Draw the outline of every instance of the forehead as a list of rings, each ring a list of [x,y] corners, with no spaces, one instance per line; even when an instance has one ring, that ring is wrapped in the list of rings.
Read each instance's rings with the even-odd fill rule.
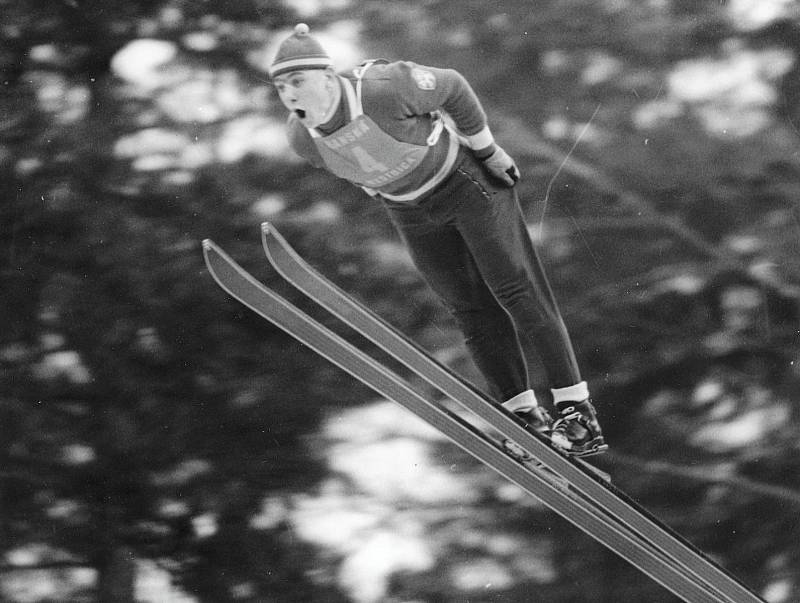
[[[273,83],[277,84],[286,82],[291,79],[299,76],[308,79],[325,79],[327,75],[327,71],[322,69],[307,69],[303,70],[298,70],[276,76],[272,79]]]

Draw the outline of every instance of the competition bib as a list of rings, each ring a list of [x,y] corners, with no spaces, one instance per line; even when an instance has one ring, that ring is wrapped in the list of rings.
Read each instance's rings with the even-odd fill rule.
[[[425,146],[398,140],[381,130],[371,118],[363,113],[360,95],[361,77],[369,64],[356,73],[358,89],[355,91],[349,80],[341,78],[351,113],[351,122],[328,136],[321,135],[316,129],[308,129],[327,168],[334,174],[360,186],[377,189],[407,175],[422,162],[430,146],[436,143],[443,127],[443,122],[440,118],[434,122],[434,128]]]

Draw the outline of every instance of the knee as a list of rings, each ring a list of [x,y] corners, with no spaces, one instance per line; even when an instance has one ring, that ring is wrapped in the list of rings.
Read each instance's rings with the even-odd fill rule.
[[[508,281],[498,286],[494,291],[500,305],[514,318],[515,322],[521,321],[529,323],[531,319],[540,324],[546,324],[560,319],[559,311],[552,302],[550,295],[537,289],[528,278],[523,276]]]
[[[492,285],[492,291],[501,306],[510,311],[519,305],[531,307],[542,305],[541,300],[537,290],[532,281],[523,270],[518,270],[500,280],[495,281]]]

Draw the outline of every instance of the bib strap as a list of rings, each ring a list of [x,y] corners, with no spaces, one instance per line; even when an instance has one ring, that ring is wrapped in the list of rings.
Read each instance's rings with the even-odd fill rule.
[[[349,80],[337,75],[344,94],[347,98],[347,103],[350,110],[350,121],[363,114],[360,99],[354,90],[352,85]],[[323,135],[315,128],[307,127],[307,130],[312,138],[323,138]]]
[[[445,126],[445,122],[441,111],[436,111],[432,113],[432,129],[426,141],[427,146],[435,146],[438,141]],[[356,95],[359,114],[363,114],[362,101],[362,79],[367,69],[377,61],[373,60],[366,62],[361,66],[353,70],[353,73],[356,78]]]

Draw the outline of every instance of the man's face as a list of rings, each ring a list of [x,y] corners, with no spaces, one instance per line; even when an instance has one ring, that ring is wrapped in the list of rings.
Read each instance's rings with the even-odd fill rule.
[[[319,69],[306,69],[308,70],[295,71],[275,77],[273,81],[281,101],[290,111],[294,112],[306,127],[313,128],[323,124],[328,117],[335,99],[334,86],[335,82],[329,70]]]

